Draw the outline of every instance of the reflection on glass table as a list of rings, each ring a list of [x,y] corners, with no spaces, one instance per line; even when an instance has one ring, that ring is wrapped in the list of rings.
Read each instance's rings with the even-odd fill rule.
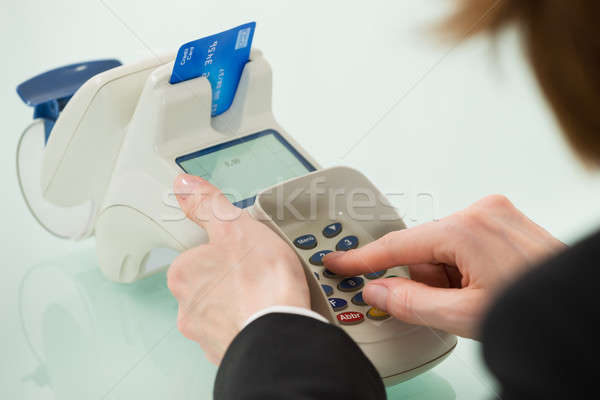
[[[20,385],[29,398],[84,399],[126,399],[134,398],[157,399],[171,398],[184,399],[211,399],[216,368],[206,360],[199,346],[183,337],[176,329],[177,305],[166,286],[166,274],[160,273],[133,284],[117,284],[104,279],[97,265],[94,246],[87,245],[79,251],[63,258],[31,267],[24,276],[19,289],[19,311],[24,338],[39,365],[23,376]],[[456,362],[453,356],[437,368],[418,377],[387,389],[389,399],[424,399],[451,400],[457,398],[455,387],[438,371],[444,371],[446,363]]]
[[[23,378],[23,383],[41,388],[50,387],[57,399],[120,398],[126,394],[151,398],[163,398],[167,395],[179,398],[210,398],[216,368],[206,361],[199,347],[179,334],[176,328],[177,305],[167,288],[165,274],[161,273],[136,283],[127,285],[110,282],[102,276],[95,259],[95,249],[92,247],[63,259],[31,267],[20,284],[19,297],[20,315],[23,333],[31,351],[39,361],[38,368]]]

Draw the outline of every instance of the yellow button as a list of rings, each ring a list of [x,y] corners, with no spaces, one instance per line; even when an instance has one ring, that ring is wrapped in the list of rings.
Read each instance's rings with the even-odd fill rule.
[[[390,315],[386,312],[382,310],[373,307],[368,310],[367,315],[368,318],[374,320],[384,320],[390,317]]]

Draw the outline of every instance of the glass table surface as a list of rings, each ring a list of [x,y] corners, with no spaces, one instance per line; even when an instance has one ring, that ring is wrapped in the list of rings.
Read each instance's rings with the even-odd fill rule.
[[[148,399],[176,398],[181,399],[210,399],[216,368],[205,359],[199,346],[183,337],[176,329],[177,304],[167,288],[165,274],[159,273],[133,284],[121,284],[108,281],[98,270],[93,239],[87,241],[63,256],[27,267],[18,284],[17,301],[17,318],[12,321],[16,343],[3,351],[4,359],[2,373],[12,375],[13,379],[8,386],[14,398],[99,399],[143,398]],[[401,384],[387,388],[389,399],[422,399],[489,398],[494,389],[479,360],[479,345],[474,341],[461,339],[457,347],[447,360],[430,371]]]

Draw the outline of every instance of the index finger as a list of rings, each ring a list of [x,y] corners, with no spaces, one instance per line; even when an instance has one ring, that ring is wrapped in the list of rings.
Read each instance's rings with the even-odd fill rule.
[[[336,252],[327,254],[323,259],[324,265],[329,269],[344,275],[350,275],[373,272],[394,266],[433,263],[443,263],[451,265],[455,265],[454,241],[447,229],[447,221],[443,220],[435,222],[429,222],[415,227],[389,233],[363,247],[345,252]]]

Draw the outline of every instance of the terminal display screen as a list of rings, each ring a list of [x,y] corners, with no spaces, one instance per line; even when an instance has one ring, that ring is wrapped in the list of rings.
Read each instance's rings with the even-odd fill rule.
[[[275,130],[266,130],[178,157],[175,162],[187,173],[204,178],[220,189],[234,205],[242,208],[252,205],[257,193],[268,187],[289,179],[307,174],[316,169]]]

